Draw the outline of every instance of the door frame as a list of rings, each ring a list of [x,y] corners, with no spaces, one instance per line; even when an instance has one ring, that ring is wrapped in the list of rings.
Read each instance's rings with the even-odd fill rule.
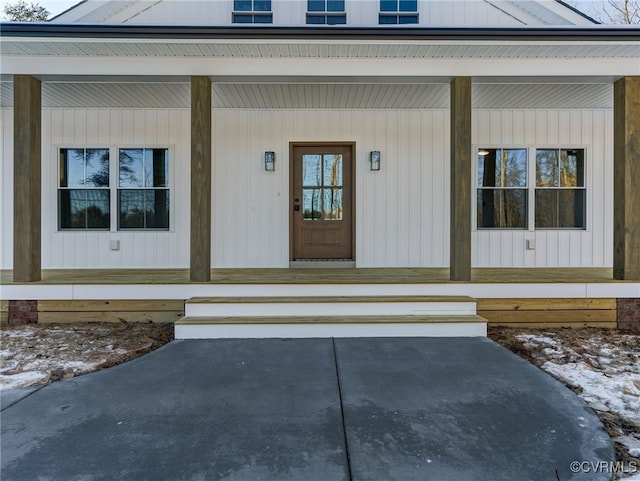
[[[338,146],[350,148],[351,152],[351,187],[350,199],[351,205],[351,262],[356,262],[356,196],[356,141],[289,141],[289,190],[287,202],[287,206],[289,213],[289,262],[294,261],[294,242],[295,236],[293,202],[293,193],[295,189],[295,181],[293,173],[294,165],[294,149],[297,147],[323,147]]]

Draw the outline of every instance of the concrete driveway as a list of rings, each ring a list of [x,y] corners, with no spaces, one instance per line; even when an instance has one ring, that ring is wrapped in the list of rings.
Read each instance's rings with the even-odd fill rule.
[[[613,446],[597,417],[576,395],[543,373],[487,338],[371,338],[363,339],[178,340],[142,358],[97,373],[49,385],[34,392],[5,393],[1,422],[1,480],[123,480],[336,481],[340,480],[369,481],[530,481],[609,480],[608,473],[572,473],[571,462],[605,463],[614,460]]]

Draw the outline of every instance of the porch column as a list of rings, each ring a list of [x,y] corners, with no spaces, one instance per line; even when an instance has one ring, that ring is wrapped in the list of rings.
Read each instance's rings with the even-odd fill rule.
[[[450,87],[451,103],[450,107],[451,169],[450,226],[450,279],[454,281],[471,281],[471,193],[472,189],[471,180],[471,154],[472,150],[471,135],[471,118],[472,110],[471,77],[460,77],[452,79]]]
[[[212,127],[211,110],[212,106],[211,91],[211,82],[208,77],[194,76],[191,80],[191,203],[190,234],[190,280],[198,282],[210,281],[211,255],[211,177]]]
[[[14,93],[14,217],[13,236],[13,280],[20,282],[31,282],[41,280],[41,80],[29,75],[13,75]]]
[[[640,76],[622,78],[614,83],[614,251],[613,256],[614,278],[622,280],[640,280],[640,90]]]

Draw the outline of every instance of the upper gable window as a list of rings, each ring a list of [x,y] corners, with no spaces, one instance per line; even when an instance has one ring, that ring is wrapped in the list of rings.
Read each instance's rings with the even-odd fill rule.
[[[418,24],[417,0],[380,0],[379,24]]]
[[[233,23],[273,23],[272,4],[271,0],[234,0],[234,10],[232,15]]]
[[[306,24],[326,25],[339,25],[346,24],[345,0],[308,0],[307,5]]]

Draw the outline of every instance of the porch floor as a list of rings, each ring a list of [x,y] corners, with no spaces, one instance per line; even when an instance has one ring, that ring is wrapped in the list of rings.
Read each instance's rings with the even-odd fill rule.
[[[401,284],[458,283],[449,280],[449,268],[387,268],[319,269],[255,268],[243,268],[227,269],[211,269],[211,284]],[[42,271],[42,280],[31,284],[102,284],[190,284],[188,269],[56,269]],[[473,268],[471,283],[588,283],[627,282],[613,279],[613,270],[609,268]],[[3,269],[0,273],[1,284],[26,284],[13,281],[13,271]]]

